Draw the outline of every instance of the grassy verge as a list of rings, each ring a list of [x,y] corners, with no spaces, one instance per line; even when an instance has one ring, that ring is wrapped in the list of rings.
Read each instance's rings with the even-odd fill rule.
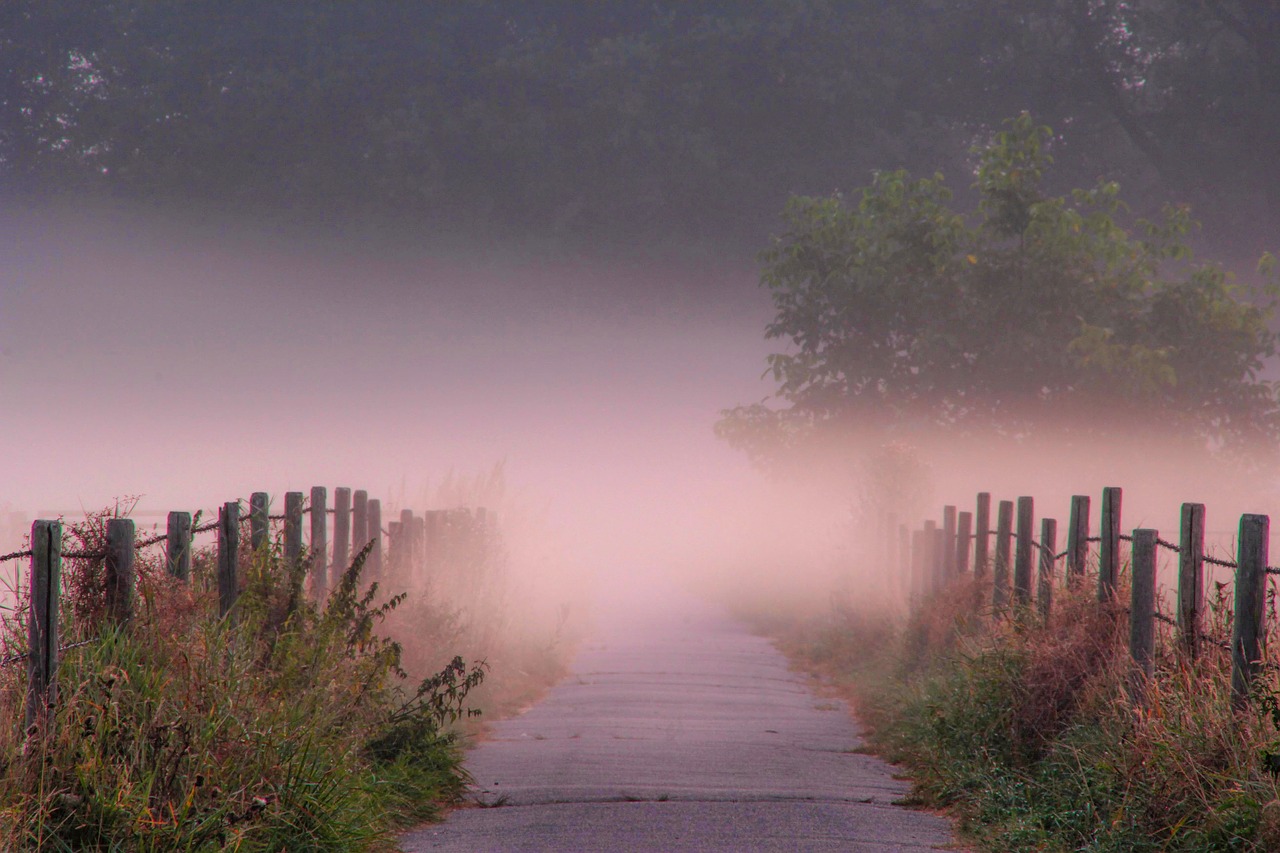
[[[306,600],[300,572],[289,570],[277,553],[243,553],[244,586],[232,615],[219,619],[212,553],[196,554],[190,585],[166,577],[157,555],[140,555],[138,608],[130,625],[111,626],[102,619],[103,585],[101,562],[71,559],[64,563],[63,643],[92,640],[64,654],[59,674],[60,695],[51,718],[27,731],[22,729],[27,674],[21,665],[0,669],[0,742],[0,849],[159,851],[326,851],[391,849],[396,828],[431,817],[461,794],[466,781],[452,724],[468,715],[468,696],[484,679],[484,669],[453,657],[425,676],[411,677],[405,648],[385,633],[394,621],[416,611],[404,596],[389,597],[361,583],[363,556],[357,558],[323,606]],[[26,651],[23,601],[0,632],[0,652]],[[102,544],[102,518],[96,517],[72,529],[72,542],[92,551]]]
[[[1198,661],[1188,661],[1165,635],[1145,708],[1136,710],[1128,698],[1127,620],[1121,609],[1102,610],[1085,593],[1062,595],[1047,626],[1032,618],[997,620],[968,608],[974,589],[957,587],[923,608],[906,623],[849,607],[834,607],[827,613],[776,620],[766,626],[790,655],[808,669],[828,675],[853,700],[877,750],[911,770],[919,803],[949,809],[975,844],[992,851],[1280,851],[1280,706],[1277,702],[1276,656],[1271,654],[1249,712],[1231,711],[1229,655],[1212,644]],[[1214,609],[1213,635],[1225,641],[1228,605],[1220,598]]]

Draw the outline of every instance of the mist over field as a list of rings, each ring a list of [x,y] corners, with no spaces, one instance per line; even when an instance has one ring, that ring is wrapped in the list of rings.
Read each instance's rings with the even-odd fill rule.
[[[0,16],[0,40],[13,58],[0,78],[2,197],[0,208],[0,442],[10,450],[0,508],[8,548],[35,514],[95,509],[134,496],[140,514],[209,507],[256,489],[365,488],[392,504],[426,507],[449,475],[472,476],[502,463],[512,502],[545,521],[560,561],[621,578],[645,569],[728,577],[749,561],[785,585],[850,569],[879,498],[865,466],[889,442],[903,442],[920,468],[920,488],[902,514],[936,515],[944,502],[966,506],[975,490],[1035,495],[1056,514],[1068,495],[1124,485],[1129,520],[1169,527],[1181,500],[1209,503],[1211,525],[1274,499],[1270,476],[1226,474],[1204,447],[1241,438],[1212,413],[1236,409],[1247,432],[1261,417],[1255,380],[1274,375],[1258,293],[1230,289],[1263,281],[1254,264],[1275,235],[1276,58],[1253,37],[1275,26],[1262,4],[956,4],[596,3],[269,4],[227,15],[213,5],[59,3],[11,2]],[[783,476],[712,432],[724,410],[769,398],[769,408],[841,427]],[[932,257],[872,258],[886,297],[859,302],[853,245],[911,246],[911,228],[943,209],[980,225],[937,271]],[[1114,260],[1144,253],[1141,217],[1167,229],[1149,258],[1221,260],[1229,277],[1167,282],[1168,305],[1151,307],[1155,269]],[[1037,256],[1009,249],[1037,200],[1059,199],[1065,214],[1029,228],[1050,250]],[[1022,115],[1030,160],[983,164],[983,151]],[[877,181],[881,199],[915,199],[858,219],[859,192]],[[762,376],[770,352],[794,357],[792,375]],[[1027,404],[1029,421],[1009,427],[1009,406]],[[1066,420],[1093,426],[1065,437],[1054,430]],[[1109,293],[1124,291],[1131,306],[1111,312]],[[1077,212],[1070,190],[1096,193]],[[1105,419],[1122,399],[1133,411]],[[955,234],[938,225],[934,246]]]

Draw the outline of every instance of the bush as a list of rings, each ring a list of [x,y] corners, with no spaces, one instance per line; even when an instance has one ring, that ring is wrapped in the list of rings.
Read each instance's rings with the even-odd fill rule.
[[[399,644],[380,634],[380,624],[405,601],[402,595],[380,599],[376,584],[363,589],[360,580],[365,554],[358,555],[323,608],[302,596],[300,572],[288,570],[277,551],[243,551],[244,589],[230,616],[218,618],[212,553],[197,554],[190,587],[167,578],[157,559],[139,555],[140,607],[127,627],[102,628],[93,605],[100,571],[89,561],[68,561],[64,568],[63,634],[70,639],[99,638],[64,655],[59,675],[60,697],[49,725],[28,732],[0,730],[0,842],[3,849],[166,851],[177,850],[300,851],[362,850],[386,844],[397,826],[436,815],[441,804],[458,799],[466,782],[450,724],[466,713],[465,696],[484,679],[484,666],[469,668],[458,658],[444,671],[407,690]],[[10,668],[0,672],[0,705],[9,719],[21,719],[26,671]],[[25,626],[10,619],[1,638],[6,649],[24,650]],[[91,540],[98,518],[71,531],[81,541]]]

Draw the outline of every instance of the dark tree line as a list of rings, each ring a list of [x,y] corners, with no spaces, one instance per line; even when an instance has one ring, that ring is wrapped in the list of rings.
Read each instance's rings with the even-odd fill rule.
[[[967,143],[986,138],[1002,119],[1026,110],[1060,131],[1053,145],[1062,186],[1091,185],[1100,175],[1119,180],[1154,210],[1165,201],[1187,201],[1224,231],[1280,212],[1280,0],[667,0],[663,2],[542,0],[6,0],[0,7],[0,156],[9,193],[99,193],[131,199],[198,203],[307,219],[373,219],[624,242],[657,238],[754,248],[771,229],[787,196],[862,184],[872,169],[964,170]]]

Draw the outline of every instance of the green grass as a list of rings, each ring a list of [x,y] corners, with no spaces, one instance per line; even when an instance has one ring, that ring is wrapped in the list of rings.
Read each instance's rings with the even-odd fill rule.
[[[63,635],[67,642],[96,636],[101,639],[64,654],[59,675],[60,697],[49,723],[25,733],[18,722],[0,726],[0,848],[7,850],[197,851],[330,851],[391,849],[396,829],[438,816],[441,807],[459,798],[467,782],[452,725],[468,714],[467,696],[484,678],[484,670],[455,659],[439,672],[416,683],[405,673],[402,647],[382,633],[384,623],[409,605],[402,596],[389,597],[360,584],[363,556],[357,558],[323,607],[300,595],[301,576],[286,569],[277,552],[240,555],[246,579],[232,618],[218,618],[211,553],[199,554],[190,586],[166,577],[156,561],[141,561],[137,615],[128,627],[105,628],[99,616],[100,569],[88,560],[64,565]],[[26,685],[25,670],[20,666],[0,670],[0,715],[21,722]],[[12,619],[4,625],[3,646],[23,651],[26,628]],[[93,540],[93,518],[80,538]]]
[[[1276,665],[1270,659],[1250,710],[1240,715],[1231,711],[1229,659],[1215,647],[1196,662],[1185,660],[1165,635],[1146,708],[1136,709],[1128,699],[1127,621],[1122,610],[1103,611],[1085,595],[1059,595],[1058,609],[1047,627],[1033,620],[996,620],[970,611],[960,603],[973,600],[970,590],[956,590],[923,609],[904,625],[848,608],[772,626],[786,650],[808,667],[831,675],[848,690],[879,752],[911,768],[916,802],[949,810],[976,845],[990,851],[1280,851],[1280,791],[1268,757],[1280,752],[1280,703],[1276,703]],[[1227,615],[1221,601],[1214,617],[1220,633]]]

